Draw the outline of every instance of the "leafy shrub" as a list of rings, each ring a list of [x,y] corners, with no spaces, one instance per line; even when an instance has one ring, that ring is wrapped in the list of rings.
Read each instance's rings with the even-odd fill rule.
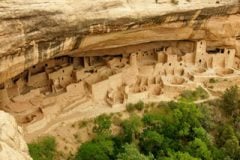
[[[240,91],[238,87],[239,86],[233,86],[231,87],[226,90],[221,98],[221,105],[222,107],[226,112],[228,114],[234,118],[235,117],[239,114],[240,106]]]
[[[98,116],[95,120],[95,125],[93,129],[93,132],[100,134],[109,132],[110,126],[111,128],[111,122],[112,124],[111,119],[111,117],[105,114]]]
[[[188,148],[188,152],[195,157],[198,157],[202,159],[208,160],[212,160],[211,152],[207,146],[207,144],[205,142],[198,138],[195,138],[194,140],[190,142]]]
[[[139,101],[139,102],[135,104],[135,107],[138,111],[142,111],[144,108],[144,102],[143,101]]]
[[[182,92],[180,96],[182,99],[191,100],[189,101],[194,101],[202,99],[207,99],[209,96],[207,92],[201,87],[197,87],[195,91],[187,90]]]
[[[113,155],[114,147],[114,143],[112,140],[104,139],[98,139],[93,141],[85,143],[79,148],[75,158],[75,160],[110,160]]]
[[[136,110],[141,111],[144,109],[144,105],[145,106],[143,101],[139,101],[138,103],[134,104],[130,103],[126,105],[126,108],[128,112],[132,112]]]
[[[134,104],[130,103],[126,105],[126,108],[128,112],[132,112],[136,109],[135,108]]]
[[[217,83],[219,81],[217,79],[211,78],[210,80],[209,78],[209,83]]]
[[[140,132],[143,125],[141,119],[141,118],[136,115],[132,115],[130,118],[122,122],[122,129],[123,127],[124,134],[126,141],[131,142],[135,140]]]
[[[206,103],[200,104],[197,105],[201,112],[202,113],[204,113],[204,121],[202,123],[203,127],[207,130],[209,131],[214,129],[215,127],[216,129],[217,124],[219,121],[219,116],[221,116],[221,112],[215,109],[216,107],[212,105],[211,104],[211,103],[215,103],[216,102],[212,101],[209,103],[210,102]]]
[[[161,150],[164,146],[163,144],[164,140],[164,136],[159,134],[158,132],[149,130],[145,130],[141,136],[140,141],[140,146],[143,152],[144,150],[144,153],[148,153],[150,152],[154,154],[158,154],[159,150]]]
[[[200,160],[198,158],[192,157],[189,153],[185,152],[173,152],[175,153],[171,153],[170,156],[170,157],[164,158],[161,160]]]
[[[238,160],[238,159],[240,155],[240,142],[238,138],[237,137],[236,133],[231,125],[225,125],[220,127],[218,133],[217,142],[218,146],[222,148],[223,152],[230,157],[235,160],[235,159]]]
[[[119,126],[120,126],[122,121],[120,117],[118,116],[113,116],[112,121],[114,125]]]
[[[30,154],[33,159],[34,160],[53,160],[55,155],[56,149],[56,142],[54,137],[47,136],[47,137],[40,138],[40,139],[35,142],[28,144]]]
[[[118,153],[117,160],[150,160],[150,158],[140,153],[137,147],[138,146],[136,146],[133,144],[126,144],[124,147],[124,152],[119,154]]]

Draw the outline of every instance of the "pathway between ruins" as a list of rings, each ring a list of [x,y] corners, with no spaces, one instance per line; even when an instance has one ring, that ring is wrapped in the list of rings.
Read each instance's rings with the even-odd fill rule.
[[[28,133],[24,136],[27,137],[27,140],[30,141],[35,138],[49,133],[58,127],[62,125],[65,125],[73,123],[79,121],[84,120],[88,120],[96,117],[102,114],[108,114],[112,113],[123,112],[125,109],[125,105],[117,105],[113,107],[109,107],[108,105],[98,104],[88,103],[88,102],[84,105],[82,105],[75,108],[77,108],[73,113],[71,110],[72,114],[64,113],[58,116],[59,117],[49,123],[44,127],[41,129],[31,133]]]

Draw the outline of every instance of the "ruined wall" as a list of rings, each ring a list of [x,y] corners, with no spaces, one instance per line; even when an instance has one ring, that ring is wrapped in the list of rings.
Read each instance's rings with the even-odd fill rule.
[[[28,85],[36,88],[42,87],[47,85],[48,83],[48,78],[46,73],[44,72],[42,73],[41,73],[34,75],[29,78]]]

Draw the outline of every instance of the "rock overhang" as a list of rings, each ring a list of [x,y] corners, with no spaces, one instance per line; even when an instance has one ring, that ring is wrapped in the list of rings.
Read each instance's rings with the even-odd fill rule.
[[[170,0],[159,0],[157,5],[154,1],[145,1],[141,0],[135,1],[113,0],[108,0],[93,2],[70,0],[72,1],[65,1],[49,0],[51,1],[39,0],[36,2],[11,0],[6,2],[1,2],[2,8],[0,14],[1,23],[0,54],[0,60],[2,65],[0,67],[1,83],[10,78],[15,76],[31,66],[51,58],[64,55],[77,56],[86,55],[90,52],[106,49],[110,49],[159,41],[174,40],[192,40],[205,39],[215,46],[221,45],[230,46],[238,49],[238,42],[235,38],[239,36],[238,26],[240,26],[239,15],[239,6],[238,1],[232,0],[227,2],[223,1],[216,2],[212,0],[200,1],[193,1],[189,2],[180,0],[178,5],[172,4]],[[14,60],[15,63],[10,63]]]

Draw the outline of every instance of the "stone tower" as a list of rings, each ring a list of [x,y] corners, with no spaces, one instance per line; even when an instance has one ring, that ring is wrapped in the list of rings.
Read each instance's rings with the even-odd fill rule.
[[[131,55],[130,53],[130,65],[133,66],[137,66],[137,54],[136,53],[132,53]]]
[[[205,40],[201,40],[196,42],[195,51],[195,65],[202,66],[207,62],[205,62],[206,52],[206,42]]]

